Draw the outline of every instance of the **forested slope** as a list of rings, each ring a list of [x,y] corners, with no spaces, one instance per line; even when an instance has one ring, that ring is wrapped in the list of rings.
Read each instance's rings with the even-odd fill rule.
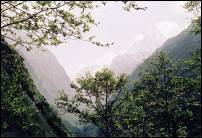
[[[23,63],[23,59],[13,48],[9,47],[2,37],[1,39],[1,116],[2,120],[1,131],[1,136],[44,136],[49,137],[64,136],[68,136],[71,134],[66,130],[65,130],[60,118],[57,117],[57,116],[46,101],[46,99],[40,93],[35,86],[30,75],[29,74]]]

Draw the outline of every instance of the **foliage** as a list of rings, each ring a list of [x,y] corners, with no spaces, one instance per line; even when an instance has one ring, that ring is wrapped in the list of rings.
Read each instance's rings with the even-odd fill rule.
[[[29,49],[32,44],[37,46],[48,45],[57,45],[65,41],[72,39],[81,40],[89,42],[98,46],[109,46],[114,43],[107,43],[105,44],[98,41],[94,40],[95,36],[90,36],[84,37],[90,30],[93,25],[99,25],[94,19],[92,15],[93,9],[99,7],[97,6],[105,5],[109,2],[79,1],[1,1],[1,35],[13,41],[13,45],[21,44],[21,46],[25,46]],[[131,9],[140,10],[144,10],[147,8],[138,6],[136,2],[122,1],[124,9],[128,11]],[[28,39],[22,39],[25,37],[21,35],[17,35],[17,31],[19,34],[19,31],[23,32]]]
[[[190,92],[192,92],[192,97],[195,97],[197,100],[197,102],[190,107],[190,109],[193,113],[193,117],[191,121],[189,122],[188,129],[188,136],[201,136],[201,49],[198,49],[197,51],[193,53],[191,58],[184,61],[184,70],[183,75],[185,75],[188,79],[189,77],[189,82],[185,85],[189,85],[187,86],[190,87]]]
[[[201,1],[189,1],[185,3],[184,8],[187,9],[188,12],[190,12],[194,13],[193,24],[194,22],[193,27],[193,32],[198,33],[202,32],[201,31]]]
[[[193,53],[192,57],[180,62],[174,62],[162,52],[155,57],[147,61],[147,63],[144,69],[139,75],[139,79],[135,82],[132,94],[127,90],[126,85],[127,82],[125,76],[121,76],[115,77],[113,73],[108,69],[104,69],[96,73],[95,76],[88,74],[84,77],[77,79],[77,84],[73,82],[72,87],[76,90],[77,94],[71,98],[67,95],[63,93],[61,97],[57,101],[58,107],[66,111],[78,115],[81,122],[94,124],[98,127],[102,135],[107,137],[111,136],[130,137],[174,137],[197,136],[201,136],[200,128],[201,130],[201,50],[199,49]]]
[[[32,80],[23,64],[23,59],[11,48],[8,45],[2,37],[1,40],[1,97],[1,116],[2,120],[1,129],[2,135],[5,134],[17,136],[57,136],[53,135],[46,125],[49,124],[53,129],[54,133],[60,136],[65,136],[69,135],[69,132],[66,132],[60,118],[54,113],[45,100],[45,98],[39,93],[34,85]],[[47,122],[45,125],[43,119]]]
[[[133,105],[143,107],[145,115],[144,122],[147,126],[142,127],[142,132],[145,132],[140,136],[181,136],[201,136],[199,129],[202,125],[196,121],[200,121],[200,117],[201,113],[200,109],[201,107],[201,94],[200,71],[201,63],[199,52],[197,51],[190,60],[184,62],[185,65],[177,64],[179,65],[173,64],[165,54],[161,53],[160,52],[159,56],[149,61],[146,66],[145,70],[140,73],[140,80],[135,83],[134,88],[134,101]]]
[[[90,73],[83,77],[82,77],[76,80],[78,84],[74,83],[70,84],[72,85],[70,86],[76,90],[76,95],[71,98],[67,95],[64,93],[62,93],[61,97],[57,100],[57,104],[59,108],[63,109],[78,116],[81,122],[87,123],[91,123],[97,126],[100,130],[102,134],[103,135],[109,137],[107,136],[112,136],[114,135],[116,130],[115,123],[116,120],[114,120],[115,116],[119,117],[116,113],[120,108],[126,99],[126,98],[121,97],[121,94],[124,90],[127,83],[127,79],[125,75],[115,76],[113,72],[106,68],[100,71],[98,71],[93,77]]]

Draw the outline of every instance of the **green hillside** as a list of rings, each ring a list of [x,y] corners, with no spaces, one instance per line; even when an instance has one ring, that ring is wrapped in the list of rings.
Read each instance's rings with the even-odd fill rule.
[[[46,100],[40,93],[36,88],[33,82],[31,77],[28,72],[23,63],[23,59],[13,48],[9,47],[2,37],[1,39],[1,117],[2,121],[1,130],[1,136],[28,136],[43,137],[41,136],[50,137],[57,137],[70,136],[70,134],[64,127],[60,118],[58,118],[56,114],[49,105]]]

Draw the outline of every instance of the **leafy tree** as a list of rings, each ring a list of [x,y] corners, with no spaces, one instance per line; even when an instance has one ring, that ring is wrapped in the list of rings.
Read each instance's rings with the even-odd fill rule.
[[[142,137],[146,136],[144,130],[145,130],[146,122],[145,115],[145,111],[143,110],[143,106],[137,104],[139,99],[136,97],[135,99],[131,93],[124,93],[124,95],[122,95],[122,98],[126,98],[128,100],[124,101],[124,102],[121,107],[116,113],[114,116],[115,120],[115,124],[114,126],[116,130],[115,136],[124,137]]]
[[[139,103],[135,103],[142,106],[145,112],[145,118],[148,125],[145,132],[149,136],[187,136],[187,127],[188,123],[193,117],[193,111],[190,107],[198,103],[197,98],[193,95],[195,95],[194,86],[192,82],[190,77],[186,77],[182,76],[182,70],[181,66],[178,66],[171,62],[168,57],[164,53],[160,53],[158,57],[151,59],[148,62],[147,66],[144,71],[140,73],[140,80],[135,84],[134,89],[134,98],[140,98]]]
[[[85,34],[90,31],[90,28],[94,25],[99,25],[93,18],[91,14],[92,10],[97,7],[105,4],[106,6],[107,2],[81,1],[1,1],[1,35],[10,40],[13,41],[13,45],[19,44],[22,46],[26,46],[29,50],[31,44],[38,46],[47,45],[57,45],[61,43],[70,39],[82,40],[89,42],[98,46],[107,46],[112,45],[109,43],[104,44],[98,41],[94,40],[94,36],[84,37],[84,33]],[[145,10],[145,7],[140,7],[134,2],[123,1],[124,9],[128,11],[131,9],[140,10]],[[20,32],[26,35],[27,39],[22,39],[26,36],[19,35],[19,31]]]
[[[132,93],[129,92],[126,87],[126,81],[123,76],[115,77],[111,71],[107,69],[96,73],[94,78],[91,74],[86,74],[86,77],[83,77],[77,80],[77,84],[73,83],[71,87],[76,90],[77,94],[71,98],[64,93],[57,102],[58,107],[68,112],[78,115],[81,122],[96,124],[104,136],[120,136],[124,137],[126,136],[133,137],[166,136],[168,137],[173,136],[201,136],[200,130],[201,128],[201,70],[201,51],[200,49],[195,52],[191,58],[184,61],[175,63],[169,59],[170,58],[161,52],[157,57],[147,60],[147,64],[140,74],[140,79],[134,84],[134,88]]]
[[[191,58],[184,61],[183,64],[184,67],[183,72],[183,76],[188,79],[188,83],[187,84],[183,84],[189,87],[189,91],[193,94],[191,96],[195,98],[196,100],[195,104],[193,104],[189,107],[193,114],[192,120],[190,120],[188,127],[188,136],[197,136],[197,137],[201,136],[201,49],[199,49],[194,52],[193,53]]]
[[[116,121],[120,118],[116,118],[119,117],[117,113],[126,100],[127,98],[128,97],[123,98],[121,95],[125,88],[127,83],[127,78],[124,74],[119,76],[115,76],[113,72],[106,68],[100,71],[98,71],[93,77],[90,73],[83,77],[77,79],[77,84],[72,82],[71,87],[75,89],[76,93],[76,95],[71,98],[67,95],[63,93],[59,99],[57,99],[57,106],[62,109],[71,113],[73,113],[78,116],[81,122],[87,123],[91,123],[97,126],[101,132],[104,136],[108,137],[116,135]]]
[[[190,2],[186,2],[184,6],[184,8],[188,10],[188,12],[190,12],[194,13],[193,24],[193,32],[198,33],[202,32],[201,31],[201,1],[188,1]]]
[[[23,68],[21,67],[19,63],[23,60],[16,55],[12,54],[11,55],[9,50],[10,50],[7,45],[3,39],[1,39],[1,81],[2,79],[1,88],[1,113],[2,121],[1,130],[15,129],[15,128],[21,131],[25,131],[24,130],[32,125],[34,128],[34,124],[32,124],[31,119],[30,119],[35,110],[33,107],[29,107],[26,105],[30,103],[28,102],[27,101],[27,97],[28,98],[22,87],[20,78],[17,76],[22,76],[22,72]],[[6,52],[9,51],[10,53]],[[9,60],[10,62],[7,61]]]

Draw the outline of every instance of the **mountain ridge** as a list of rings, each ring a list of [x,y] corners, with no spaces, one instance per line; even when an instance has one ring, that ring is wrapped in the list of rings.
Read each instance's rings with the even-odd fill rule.
[[[162,46],[161,47],[156,49],[155,52],[147,59],[155,57],[160,51],[164,52],[169,56],[175,61],[183,60],[183,59],[191,57],[192,51],[193,53],[196,49],[201,48],[201,33],[199,34],[195,34],[191,32],[191,28],[192,24],[189,26],[181,32],[175,36],[170,38],[164,42]],[[145,62],[143,62],[129,75],[129,79],[130,81],[139,79],[138,78],[138,74],[141,69],[144,68],[145,64]]]

